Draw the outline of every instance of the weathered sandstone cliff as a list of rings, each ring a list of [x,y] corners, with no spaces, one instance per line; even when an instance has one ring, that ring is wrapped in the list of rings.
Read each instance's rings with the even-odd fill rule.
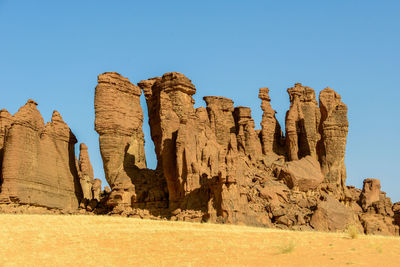
[[[399,205],[393,206],[380,190],[373,193],[367,188],[376,188],[367,179],[363,191],[345,185],[346,175],[344,160],[348,126],[346,105],[342,103],[340,95],[328,87],[321,91],[318,104],[314,89],[298,84],[288,90],[291,105],[286,117],[284,136],[271,106],[268,88],[261,88],[258,94],[263,112],[261,130],[256,130],[250,109],[246,107],[235,107],[232,100],[224,97],[204,96],[206,107],[194,108],[193,95],[197,92],[194,84],[181,73],[173,72],[137,83],[146,98],[150,129],[158,163],[155,171],[146,169],[142,128],[143,117],[139,99],[141,90],[117,73],[106,73],[99,75],[95,101],[96,115],[96,129],[100,135],[100,145],[107,179],[112,189],[108,203],[113,207],[115,212],[125,214],[137,214],[136,208],[141,207],[153,214],[157,213],[174,220],[205,221],[271,226],[282,228],[299,229],[340,230],[353,223],[363,231],[372,233],[379,232],[390,234],[399,234],[393,209],[400,213]],[[138,198],[137,194],[153,196],[152,201],[165,203],[149,208],[150,199]],[[141,182],[144,174],[146,183]]]
[[[30,100],[12,117],[5,111],[1,112],[2,121],[6,116],[6,122],[1,130],[5,129],[2,165],[2,180],[0,198],[3,202],[14,202],[70,210],[77,209],[82,193],[75,163],[75,154],[74,145],[77,141],[73,134],[58,112],[54,111],[50,122],[45,125],[42,116],[36,108],[37,104],[34,100]]]

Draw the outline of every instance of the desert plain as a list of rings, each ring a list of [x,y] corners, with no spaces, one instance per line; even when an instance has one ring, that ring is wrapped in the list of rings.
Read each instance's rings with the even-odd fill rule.
[[[0,223],[2,227],[0,233],[0,256],[2,266],[399,266],[400,239],[396,237],[389,237],[359,234],[355,236],[347,231],[333,233],[283,230],[235,225],[226,225],[206,223],[195,223],[147,220],[110,216],[66,215],[30,215],[26,214],[14,215],[0,214]]]

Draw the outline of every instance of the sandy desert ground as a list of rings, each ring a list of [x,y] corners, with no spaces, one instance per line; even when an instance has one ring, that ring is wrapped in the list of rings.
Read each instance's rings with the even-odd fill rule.
[[[242,226],[188,223],[181,222],[155,221],[118,217],[98,216],[30,215],[4,215],[0,216],[0,257],[2,266],[348,266],[400,266],[400,238],[390,237],[358,235],[354,240],[346,233],[327,233],[286,231]]]

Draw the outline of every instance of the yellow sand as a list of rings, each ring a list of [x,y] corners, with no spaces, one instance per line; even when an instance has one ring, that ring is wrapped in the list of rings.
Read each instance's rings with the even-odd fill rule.
[[[375,266],[400,266],[400,238],[394,237],[368,236],[361,235],[353,240],[345,233],[298,232],[240,226],[142,220],[126,218],[102,216],[24,215],[0,215],[0,266],[178,266],[343,266],[352,265]]]

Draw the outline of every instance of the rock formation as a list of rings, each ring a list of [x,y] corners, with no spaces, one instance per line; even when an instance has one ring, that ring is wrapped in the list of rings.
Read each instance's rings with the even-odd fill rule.
[[[315,97],[315,93],[313,89],[309,87],[304,87],[301,83],[296,83],[294,87],[292,87],[287,90],[290,98],[291,105],[286,117],[286,136],[289,160],[297,160],[308,155],[309,155],[317,160],[317,143],[320,138],[319,132],[318,134],[320,118],[320,112]]]
[[[347,136],[348,131],[347,110],[347,106],[343,103],[342,103],[340,95],[330,88],[326,88],[320,92],[319,100],[321,113],[320,131],[321,137],[318,148],[318,154],[322,171],[325,176],[325,181],[331,183],[335,183],[340,187],[344,188],[346,179],[346,170],[344,161]]]
[[[280,154],[280,149],[282,137],[282,133],[280,125],[275,116],[276,111],[272,109],[270,102],[271,100],[269,96],[269,88],[260,88],[258,97],[261,99],[261,108],[263,111],[261,126],[262,127],[261,134],[262,145],[263,153],[265,154],[272,153],[270,152]]]
[[[16,212],[18,205],[27,210],[54,208],[65,214],[69,209],[81,213],[117,214],[142,218],[165,219],[199,222],[204,221],[274,227],[283,229],[337,231],[354,225],[367,234],[399,235],[400,223],[400,203],[393,204],[381,189],[379,179],[366,179],[362,190],[346,185],[346,170],[344,162],[348,126],[346,105],[342,103],[340,95],[328,87],[320,92],[318,104],[314,90],[299,83],[288,89],[290,108],[286,114],[285,137],[270,105],[269,88],[261,88],[258,94],[263,112],[260,131],[256,129],[249,107],[235,106],[231,99],[217,96],[204,96],[206,107],[195,108],[193,96],[197,91],[194,85],[184,74],[173,72],[139,82],[137,87],[124,77],[114,72],[99,74],[95,94],[95,129],[99,135],[100,148],[106,179],[110,186],[101,191],[101,180],[94,178],[87,147],[82,142],[78,161],[74,147],[77,140],[58,112],[54,111],[51,122],[45,124],[33,100],[29,100],[13,117],[5,110],[0,110],[0,169],[1,187],[0,200]],[[146,100],[151,135],[157,158],[157,169],[147,169],[144,150],[143,115],[140,99],[142,89]]]
[[[135,159],[143,155],[139,162],[145,162],[144,153],[129,158],[130,143],[138,144],[142,152],[143,142],[142,123],[143,119],[139,102],[140,91],[125,78],[115,73],[106,73],[99,76],[95,102],[96,114],[96,129],[100,135],[100,146],[107,178],[111,186],[110,202],[114,201],[114,212],[135,216],[146,213],[131,210],[138,207],[154,211],[148,208],[149,200],[136,195],[151,195],[154,201],[164,201],[165,206],[159,208],[165,216],[173,220],[237,223],[303,230],[313,229],[334,231],[345,229],[351,223],[370,233],[398,233],[390,200],[381,192],[362,191],[345,185],[346,175],[344,163],[344,154],[348,129],[347,109],[336,92],[328,88],[321,91],[319,108],[314,89],[298,84],[288,89],[291,105],[286,117],[286,137],[283,136],[270,103],[269,88],[260,88],[259,93],[263,115],[261,130],[256,130],[250,109],[246,107],[234,107],[233,100],[223,97],[205,96],[206,107],[194,108],[195,85],[181,73],[174,72],[139,82],[138,86],[143,90],[146,100],[151,134],[158,162],[156,170],[148,170],[145,165],[135,165]],[[146,176],[146,184],[138,178],[141,174]],[[131,173],[125,171],[130,168],[136,171]],[[400,208],[396,208],[396,214],[400,214]]]
[[[3,156],[4,144],[6,133],[6,132],[11,124],[13,119],[12,115],[5,109],[1,109],[3,110],[0,110],[0,186],[2,182],[2,168]]]
[[[129,80],[114,72],[102,74],[98,76],[98,84],[95,91],[95,129],[99,134],[100,150],[103,161],[104,169],[107,180],[112,189],[108,204],[113,207],[118,205],[131,206],[133,203],[142,202],[145,198],[146,202],[161,201],[166,200],[165,191],[162,187],[165,182],[154,173],[149,174],[149,170],[146,169],[146,165],[144,147],[144,137],[142,129],[143,119],[143,113],[140,104],[140,98],[141,92],[140,88],[132,84]]]
[[[94,181],[92,189],[93,195],[93,199],[94,199],[98,202],[100,202],[101,198],[101,189],[102,189],[101,187],[102,183],[100,179],[96,178],[95,180],[94,178]]]
[[[85,208],[88,203],[93,199],[93,196],[92,187],[94,183],[94,177],[93,168],[90,162],[88,151],[88,147],[83,143],[81,143],[80,146],[80,150],[78,166],[78,175],[80,180],[80,184],[82,189],[83,197],[81,203],[81,208]]]
[[[311,156],[307,156],[297,161],[293,161],[285,163],[284,167],[281,169],[278,177],[284,180],[287,185],[292,189],[295,188],[301,191],[307,192],[305,191],[316,189],[323,181],[324,177],[320,169],[319,162]]]
[[[70,210],[77,209],[82,193],[75,163],[74,145],[77,141],[73,134],[58,112],[54,111],[50,122],[45,125],[42,116],[36,108],[37,104],[34,100],[29,100],[13,117],[11,125],[6,128],[4,147],[4,153],[2,163],[2,181],[0,199],[4,202],[13,202]],[[6,114],[3,110],[2,117]],[[11,118],[7,113],[6,117]]]

